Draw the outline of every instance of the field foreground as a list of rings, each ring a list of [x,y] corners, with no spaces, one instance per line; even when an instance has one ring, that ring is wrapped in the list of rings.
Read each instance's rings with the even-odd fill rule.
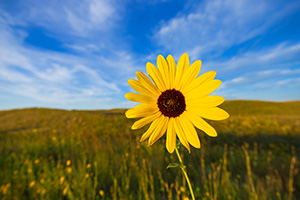
[[[185,199],[190,196],[188,188],[179,168],[165,169],[170,162],[177,162],[176,154],[169,154],[166,150],[164,137],[149,148],[146,142],[140,144],[139,139],[148,126],[140,130],[133,131],[129,129],[135,120],[126,119],[124,115],[125,110],[93,111],[72,111],[34,108],[20,110],[0,111],[0,199],[132,199]],[[291,102],[279,103],[255,101],[227,101],[222,106],[231,116],[228,120],[216,122],[209,121],[216,129],[219,135],[215,138],[211,138],[198,130],[202,148],[198,149],[192,148],[190,155],[184,147],[180,149],[195,192],[196,199],[279,199],[300,199],[300,102]]]

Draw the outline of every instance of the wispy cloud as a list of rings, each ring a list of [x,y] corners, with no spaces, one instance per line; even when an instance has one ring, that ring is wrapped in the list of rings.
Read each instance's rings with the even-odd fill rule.
[[[123,11],[123,4],[117,1],[99,0],[92,0],[74,1],[70,0],[62,1],[55,0],[51,1],[38,1],[30,0],[25,2],[19,1],[6,9],[0,2],[0,20],[2,20],[2,24],[12,27],[14,34],[18,32],[24,34],[20,40],[26,39],[29,34],[31,28],[40,29],[44,35],[57,41],[62,48],[85,54],[99,54],[99,53],[108,55],[119,47],[121,48],[126,45],[126,41],[119,38],[120,36],[118,31],[122,25],[121,20],[121,15]]]
[[[255,3],[250,0],[245,1],[231,0],[216,0],[202,2],[195,6],[192,12],[179,14],[170,20],[163,22],[154,33],[153,38],[161,46],[170,51],[175,51],[180,54],[181,53],[187,51],[194,59],[212,54],[217,54],[234,45],[237,45],[243,42],[261,34],[283,17],[298,10],[300,3],[298,2],[287,3],[270,1],[255,1]]]
[[[228,99],[258,99],[271,100],[269,99],[286,100],[289,98],[295,100],[300,98],[300,92],[294,92],[296,91],[300,91],[299,74],[300,76],[300,59],[298,55],[300,54],[300,44],[287,45],[287,43],[283,43],[271,48],[264,48],[259,51],[250,51],[243,54],[234,56],[226,60],[203,62],[202,71],[217,70],[217,77],[224,81],[223,83],[217,92],[222,94]],[[291,89],[294,93],[288,95],[284,94]]]
[[[112,94],[119,93],[120,91],[119,87],[109,79],[105,81],[100,75],[99,70],[88,67],[81,63],[86,63],[86,61],[79,58],[63,54],[50,55],[52,53],[44,53],[27,50],[21,48],[8,52],[12,59],[1,59],[0,64],[1,70],[0,77],[2,84],[1,90],[7,91],[41,101],[48,102],[66,102],[79,101],[83,98],[92,97],[97,98],[106,97]],[[7,51],[4,46],[2,50],[0,47],[0,52]]]
[[[230,77],[230,74],[235,75],[235,76],[241,73],[252,72],[257,71],[278,69],[282,69],[282,74],[287,74],[295,71],[289,68],[294,68],[300,65],[300,59],[298,55],[300,54],[300,43],[293,44],[289,44],[286,42],[284,42],[273,47],[265,47],[259,50],[255,51],[249,51],[245,53],[233,56],[227,59],[218,60],[214,61],[209,61],[206,63],[204,63],[204,69],[207,70],[212,67],[220,73],[227,77]],[[232,73],[233,69],[235,73]]]
[[[296,0],[292,0],[288,2],[266,0],[258,1],[218,0],[190,1],[185,3],[171,2],[163,0],[140,1],[98,0],[89,0],[77,1],[69,0],[37,1],[33,0],[23,1],[18,0],[13,3],[0,2],[0,109],[7,108],[38,106],[85,109],[124,107],[133,106],[131,102],[125,101],[124,94],[133,91],[128,85],[127,80],[135,77],[135,71],[141,71],[146,73],[146,62],[156,63],[157,54],[163,53],[165,57],[171,53],[177,61],[183,52],[188,52],[191,62],[197,59],[203,59],[202,72],[213,70],[217,71],[217,77],[224,82],[217,92],[229,99],[240,98],[258,98],[270,100],[274,99],[285,99],[277,96],[285,96],[289,99],[300,99],[295,91],[299,91],[300,57],[300,42],[297,38],[293,40],[294,29],[285,32],[290,38],[281,37],[277,40],[265,37],[263,42],[256,39],[265,34],[278,31],[276,25],[289,22],[288,17],[295,15],[300,8],[300,3]],[[253,44],[253,40],[258,43]]]
[[[117,13],[116,8],[111,1],[101,0],[103,1],[91,0],[87,1],[83,1],[76,5],[76,9],[73,7],[64,8],[64,13],[66,21],[65,23],[70,25],[77,35],[78,34],[85,36],[91,31],[96,30],[100,30],[104,32],[114,24],[112,23],[117,17]]]
[[[257,71],[253,72],[245,73],[241,76],[236,77],[229,80],[224,81],[224,82],[221,87],[223,89],[233,87],[243,87],[246,85],[251,85],[249,86],[257,85],[255,86],[260,85],[265,82],[272,82],[273,87],[274,86],[279,85],[285,85],[293,80],[299,80],[299,78],[292,78],[283,72],[286,70],[267,70],[263,71]],[[290,70],[291,73],[292,71],[294,76],[298,76],[300,75],[300,71],[296,69],[297,70]]]
[[[38,1],[31,0],[24,2],[17,2],[21,9],[15,9],[15,13],[11,13],[15,16],[9,18],[11,22],[22,26],[31,25],[36,25],[41,26],[52,32],[56,32],[56,34],[75,34],[78,36],[85,36],[94,31],[107,31],[114,23],[114,21],[118,19],[118,3],[114,1],[100,0],[101,1],[93,0],[76,1],[76,3],[70,0],[62,1],[55,0],[51,1]]]
[[[120,86],[117,85],[122,81],[125,82],[130,73],[134,73],[131,66],[134,66],[131,55],[116,50],[116,55],[111,55],[107,57],[100,55],[88,55],[85,57],[74,55],[67,53],[63,53],[39,49],[28,46],[23,46],[24,39],[26,38],[26,32],[16,33],[12,29],[1,17],[0,20],[0,34],[5,37],[0,38],[0,91],[18,95],[21,97],[27,97],[37,101],[49,103],[64,104],[72,102],[100,101],[103,102],[103,106],[108,106],[109,102],[116,103],[121,100],[113,102],[110,97],[121,92]],[[115,71],[115,73],[106,73],[110,71]],[[21,34],[24,37],[17,37]],[[115,81],[116,77],[120,82]]]

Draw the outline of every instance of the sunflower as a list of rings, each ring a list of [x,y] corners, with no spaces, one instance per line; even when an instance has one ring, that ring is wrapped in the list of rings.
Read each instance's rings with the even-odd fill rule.
[[[141,128],[147,124],[151,123],[148,129],[142,136],[140,140],[141,142],[148,139],[148,145],[150,146],[162,137],[166,132],[166,147],[169,152],[173,153],[176,143],[176,137],[190,151],[190,144],[196,148],[201,148],[200,141],[195,128],[196,127],[212,137],[216,137],[218,132],[202,118],[213,120],[223,120],[229,117],[228,113],[217,106],[221,104],[226,100],[220,96],[209,95],[221,85],[221,80],[214,80],[216,73],[215,71],[210,71],[203,74],[198,77],[201,67],[201,60],[197,60],[190,65],[188,54],[184,53],[180,58],[176,66],[174,58],[170,55],[165,59],[161,54],[157,58],[157,68],[150,62],[146,63],[146,68],[151,80],[143,73],[138,71],[136,73],[138,81],[133,79],[128,80],[129,85],[139,93],[127,93],[125,96],[128,100],[141,103],[135,107],[127,110],[125,114],[127,118],[141,118],[132,125],[131,129],[137,129]]]

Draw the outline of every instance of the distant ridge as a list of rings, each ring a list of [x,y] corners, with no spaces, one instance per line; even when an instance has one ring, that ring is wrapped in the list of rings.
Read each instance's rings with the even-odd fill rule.
[[[288,115],[300,115],[300,101],[277,102],[266,101],[254,100],[231,100],[229,101],[225,101],[220,107],[224,108],[227,111],[232,115],[250,115],[248,114],[255,115],[283,115],[281,114]]]
[[[268,110],[270,114],[274,113],[275,114],[279,114],[283,113],[288,114],[300,114],[300,101],[292,101],[276,102],[272,101],[252,100],[226,100],[220,107],[226,109],[229,113],[234,114],[262,114],[262,111],[265,115]],[[82,110],[72,109],[72,110],[53,108],[36,107],[28,108],[21,108],[5,110],[0,110],[0,114],[5,114],[3,113],[7,112],[36,111],[40,111],[47,112],[45,111],[78,112],[103,113],[123,113],[129,108],[119,108],[109,109],[97,110],[99,109],[91,110]]]

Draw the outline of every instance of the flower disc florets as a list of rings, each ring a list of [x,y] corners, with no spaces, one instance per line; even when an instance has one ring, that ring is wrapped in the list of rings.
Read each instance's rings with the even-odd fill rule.
[[[167,117],[177,117],[182,114],[185,110],[186,106],[185,99],[183,95],[180,91],[174,89],[171,89],[164,91],[159,97],[157,101],[157,102],[160,112]]]

